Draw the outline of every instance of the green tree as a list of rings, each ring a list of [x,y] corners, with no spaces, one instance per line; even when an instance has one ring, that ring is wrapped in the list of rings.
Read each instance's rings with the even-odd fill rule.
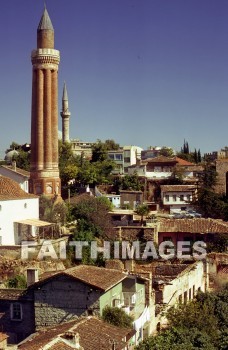
[[[226,285],[225,288],[213,293],[198,293],[196,300],[192,301],[185,305],[180,305],[177,307],[170,308],[166,316],[169,322],[169,329],[164,330],[154,337],[150,337],[141,343],[136,349],[139,350],[183,350],[187,349],[192,350],[202,349],[207,350],[222,350],[227,349],[228,309],[228,288]]]
[[[144,217],[145,216],[147,216],[148,215],[150,210],[149,211],[149,207],[145,204],[141,204],[140,206],[139,204],[135,210],[135,213],[141,217],[141,225],[143,225]]]
[[[173,149],[169,147],[163,146],[159,152],[160,155],[171,158],[172,157],[174,157],[174,153]]]
[[[112,139],[108,139],[103,143],[105,143],[107,150],[118,150],[120,147],[121,146]]]
[[[108,159],[108,150],[107,145],[100,140],[98,138],[97,142],[92,145],[92,157],[91,161],[94,162],[103,162],[103,161]]]
[[[7,288],[9,288],[24,289],[28,286],[27,285],[26,279],[24,275],[16,275],[16,276],[9,279],[6,284]]]
[[[97,198],[88,196],[88,198],[84,198],[77,204],[71,207],[71,214],[74,219],[79,220],[85,220],[89,226],[93,233],[94,237],[103,237],[106,235],[106,231],[110,229],[112,225],[111,224],[111,219],[108,213],[110,210],[110,203],[106,203],[108,202],[102,198]]]
[[[137,191],[142,190],[142,184],[140,183],[138,175],[136,173],[132,175],[126,175],[122,178],[120,182],[119,189],[126,190],[130,190]]]
[[[69,180],[77,178],[76,177],[78,172],[78,168],[79,158],[74,156],[71,146],[71,144],[67,142],[63,143],[60,139],[59,142],[59,165],[60,177],[62,182],[62,186],[66,186],[68,184]]]
[[[122,328],[132,328],[133,321],[133,317],[130,317],[132,316],[126,314],[125,311],[117,307],[114,307],[106,306],[103,311],[102,315],[102,319],[106,322]]]
[[[56,223],[64,225],[66,221],[67,214],[68,208],[65,203],[64,201],[56,202],[53,199],[43,195],[39,197],[39,207],[40,219],[43,220],[53,223]]]
[[[30,170],[30,152],[26,152],[19,148],[18,150],[17,148],[18,155],[13,155],[12,160],[16,162],[16,166],[21,169],[28,171]]]

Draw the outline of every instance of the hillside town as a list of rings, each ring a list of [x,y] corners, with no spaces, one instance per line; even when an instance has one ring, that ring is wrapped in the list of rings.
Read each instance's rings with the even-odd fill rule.
[[[200,149],[191,149],[186,139],[178,151],[168,146],[150,146],[146,149],[135,145],[120,145],[114,139],[84,141],[70,136],[71,105],[66,82],[63,87],[61,99],[62,107],[58,113],[58,69],[61,55],[54,45],[54,29],[48,11],[45,5],[37,30],[37,48],[31,52],[32,72],[31,141],[23,144],[16,143],[16,135],[12,135],[12,143],[6,151],[4,159],[0,163],[0,350],[144,350],[149,349],[166,350],[185,349],[226,350],[228,342],[228,148],[202,154]],[[58,130],[58,114],[62,120],[62,131]]]

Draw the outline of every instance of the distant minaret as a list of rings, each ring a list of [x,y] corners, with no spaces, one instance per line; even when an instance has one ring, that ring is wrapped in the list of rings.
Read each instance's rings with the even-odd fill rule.
[[[30,181],[30,192],[39,195],[43,194],[49,196],[60,195],[60,183],[58,163],[58,73],[58,67],[60,59],[60,52],[54,49],[54,30],[49,16],[46,7],[45,8],[37,30],[37,49],[32,51],[31,57],[33,68],[32,97],[32,111],[31,134],[31,158]]]
[[[61,114],[62,120],[62,139],[63,143],[68,142],[70,142],[69,133],[69,119],[71,114],[68,108],[68,98],[66,84],[64,81],[63,95],[62,98],[62,110],[60,114]]]

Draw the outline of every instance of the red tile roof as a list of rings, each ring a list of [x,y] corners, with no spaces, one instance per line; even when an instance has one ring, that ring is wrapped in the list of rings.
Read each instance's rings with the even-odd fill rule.
[[[54,274],[54,275],[44,278],[40,281],[32,285],[31,288],[35,287],[38,285],[45,283],[50,280],[59,276],[66,276],[74,278],[101,290],[105,291],[111,288],[126,278],[128,276],[124,273],[113,269],[106,269],[106,268],[87,265],[79,265]]]
[[[16,173],[24,177],[25,177],[29,178],[30,176],[30,172],[20,168],[16,167],[16,169],[11,165],[12,166],[2,165],[2,167],[6,169]]]
[[[0,200],[8,200],[25,199],[38,198],[36,195],[27,193],[21,189],[19,184],[11,179],[7,177],[3,176],[0,175]]]
[[[175,157],[175,159],[178,163],[178,165],[184,165],[188,166],[195,165],[195,163],[191,163],[191,162],[185,160],[178,157]]]
[[[194,192],[192,191],[196,190],[196,186],[192,185],[161,185],[160,188],[161,186],[161,191],[164,192],[188,192],[186,191]]]
[[[174,232],[195,233],[203,233],[201,234],[210,233],[228,233],[228,223],[224,222],[220,220],[210,219],[201,218],[198,218],[194,219],[167,219],[163,221],[160,223],[160,227],[158,228],[159,232]]]
[[[26,290],[22,289],[7,289],[3,288],[5,289],[0,289],[0,300],[17,300],[22,297],[26,294]]]
[[[154,158],[149,158],[145,160],[143,160],[142,159],[141,164],[156,163],[174,163],[174,166],[178,161],[177,162],[176,158],[171,158],[163,156],[159,156]]]
[[[66,323],[43,329],[32,335],[18,345],[18,350],[41,350],[44,346],[56,339],[60,339],[48,349],[53,350],[67,350],[72,348],[66,346],[62,339],[65,332],[71,331],[69,332],[79,333],[80,338],[79,343],[86,350],[111,350],[112,348],[111,342],[115,340],[117,344],[116,350],[120,350],[126,348],[125,337],[130,338],[135,334],[135,330],[121,328],[114,326],[94,317],[90,317],[88,318],[71,321]]]

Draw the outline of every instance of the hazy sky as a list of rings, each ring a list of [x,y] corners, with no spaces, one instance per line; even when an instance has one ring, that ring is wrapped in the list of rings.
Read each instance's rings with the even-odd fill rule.
[[[70,137],[88,141],[111,138],[123,145],[136,145],[146,148],[150,145],[167,145],[179,150],[185,138],[189,143],[191,149],[200,148],[203,152],[216,150],[228,144],[228,0],[46,0],[47,8],[55,30],[55,48],[60,50],[61,58],[59,69],[59,113],[60,111],[63,83],[66,79],[71,114],[70,125]],[[36,48],[36,32],[43,10],[44,4],[43,0],[1,0],[0,29],[1,59],[0,69],[1,101],[0,120],[0,156],[4,156],[4,151],[12,141],[20,143],[30,142],[31,94],[32,67],[30,58],[31,50]],[[59,115],[59,130],[61,127],[61,119]]]

